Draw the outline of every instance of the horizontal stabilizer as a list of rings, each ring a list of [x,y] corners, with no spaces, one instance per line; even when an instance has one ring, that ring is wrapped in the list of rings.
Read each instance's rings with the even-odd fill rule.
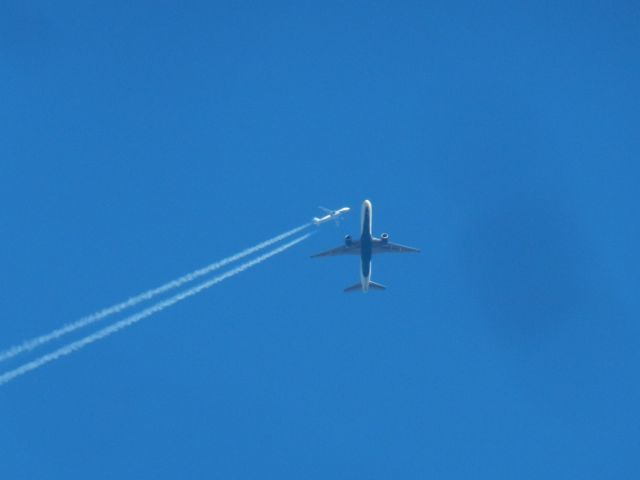
[[[359,281],[358,283],[352,286],[345,288],[344,291],[345,293],[349,293],[362,290],[362,285]]]
[[[352,286],[345,288],[344,291],[345,293],[349,293],[357,291],[363,291],[362,286],[360,282]],[[376,290],[384,290],[387,288],[386,287],[380,284],[370,281],[369,282],[369,289]]]

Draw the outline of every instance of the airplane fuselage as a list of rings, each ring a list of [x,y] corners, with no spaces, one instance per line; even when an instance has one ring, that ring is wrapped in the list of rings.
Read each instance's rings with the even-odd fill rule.
[[[339,217],[346,213],[350,211],[350,207],[344,207],[337,210],[329,211],[330,213],[322,217],[313,217],[313,221],[315,225],[319,225],[332,220],[336,220],[337,221]]]
[[[367,292],[369,288],[372,269],[371,265],[373,237],[372,236],[372,205],[369,200],[365,200],[362,205],[361,220],[361,235],[360,239],[361,255],[361,282],[363,292]]]

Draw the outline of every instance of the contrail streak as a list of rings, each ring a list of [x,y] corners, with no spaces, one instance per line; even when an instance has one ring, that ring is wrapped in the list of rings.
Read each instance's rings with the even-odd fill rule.
[[[46,334],[26,340],[21,344],[11,347],[4,351],[0,352],[0,362],[10,359],[24,352],[30,351],[42,345],[88,325],[92,324],[106,317],[120,312],[184,284],[261,250],[289,237],[309,227],[309,222],[263,242],[255,246],[246,249],[236,254],[185,275],[175,280],[170,281],[159,287],[146,291],[127,300],[84,317],[72,323],[65,325]]]
[[[5,384],[18,377],[69,354],[134,324],[179,302],[244,271],[286,250],[303,241],[313,234],[309,233],[298,238],[245,263],[194,287],[155,304],[138,313],[125,318],[81,339],[68,344],[48,354],[42,356],[21,366],[0,375],[0,386]]]

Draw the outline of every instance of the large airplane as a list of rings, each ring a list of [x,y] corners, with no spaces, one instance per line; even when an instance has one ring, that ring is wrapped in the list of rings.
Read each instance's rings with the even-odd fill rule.
[[[371,281],[371,259],[373,254],[384,253],[418,253],[419,249],[396,244],[389,241],[389,235],[385,232],[378,239],[372,235],[372,203],[368,200],[364,200],[362,205],[361,222],[361,235],[360,240],[353,240],[350,234],[346,236],[344,245],[312,256],[312,258],[341,255],[359,255],[361,259],[361,269],[360,273],[361,281],[353,286],[344,289],[345,292],[361,291],[366,293],[369,289],[384,290],[384,286]]]

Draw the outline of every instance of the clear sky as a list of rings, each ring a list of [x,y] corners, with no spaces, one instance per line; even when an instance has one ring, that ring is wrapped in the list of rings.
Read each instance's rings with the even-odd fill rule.
[[[0,349],[48,331],[301,224],[320,212],[316,206],[355,208],[340,228],[328,224],[295,248],[117,334],[0,387],[0,479],[346,478],[441,478],[446,479],[637,478],[640,473],[638,192],[640,143],[640,9],[637,2],[190,2],[10,2],[0,5]],[[358,208],[365,197],[374,203],[374,233],[389,232],[391,240],[422,248],[421,255],[374,257],[373,280],[388,286],[388,291],[346,295],[341,290],[359,280],[357,258],[308,259],[310,254],[339,245],[346,233],[358,234]],[[1,364],[0,373],[48,351],[53,346]]]

